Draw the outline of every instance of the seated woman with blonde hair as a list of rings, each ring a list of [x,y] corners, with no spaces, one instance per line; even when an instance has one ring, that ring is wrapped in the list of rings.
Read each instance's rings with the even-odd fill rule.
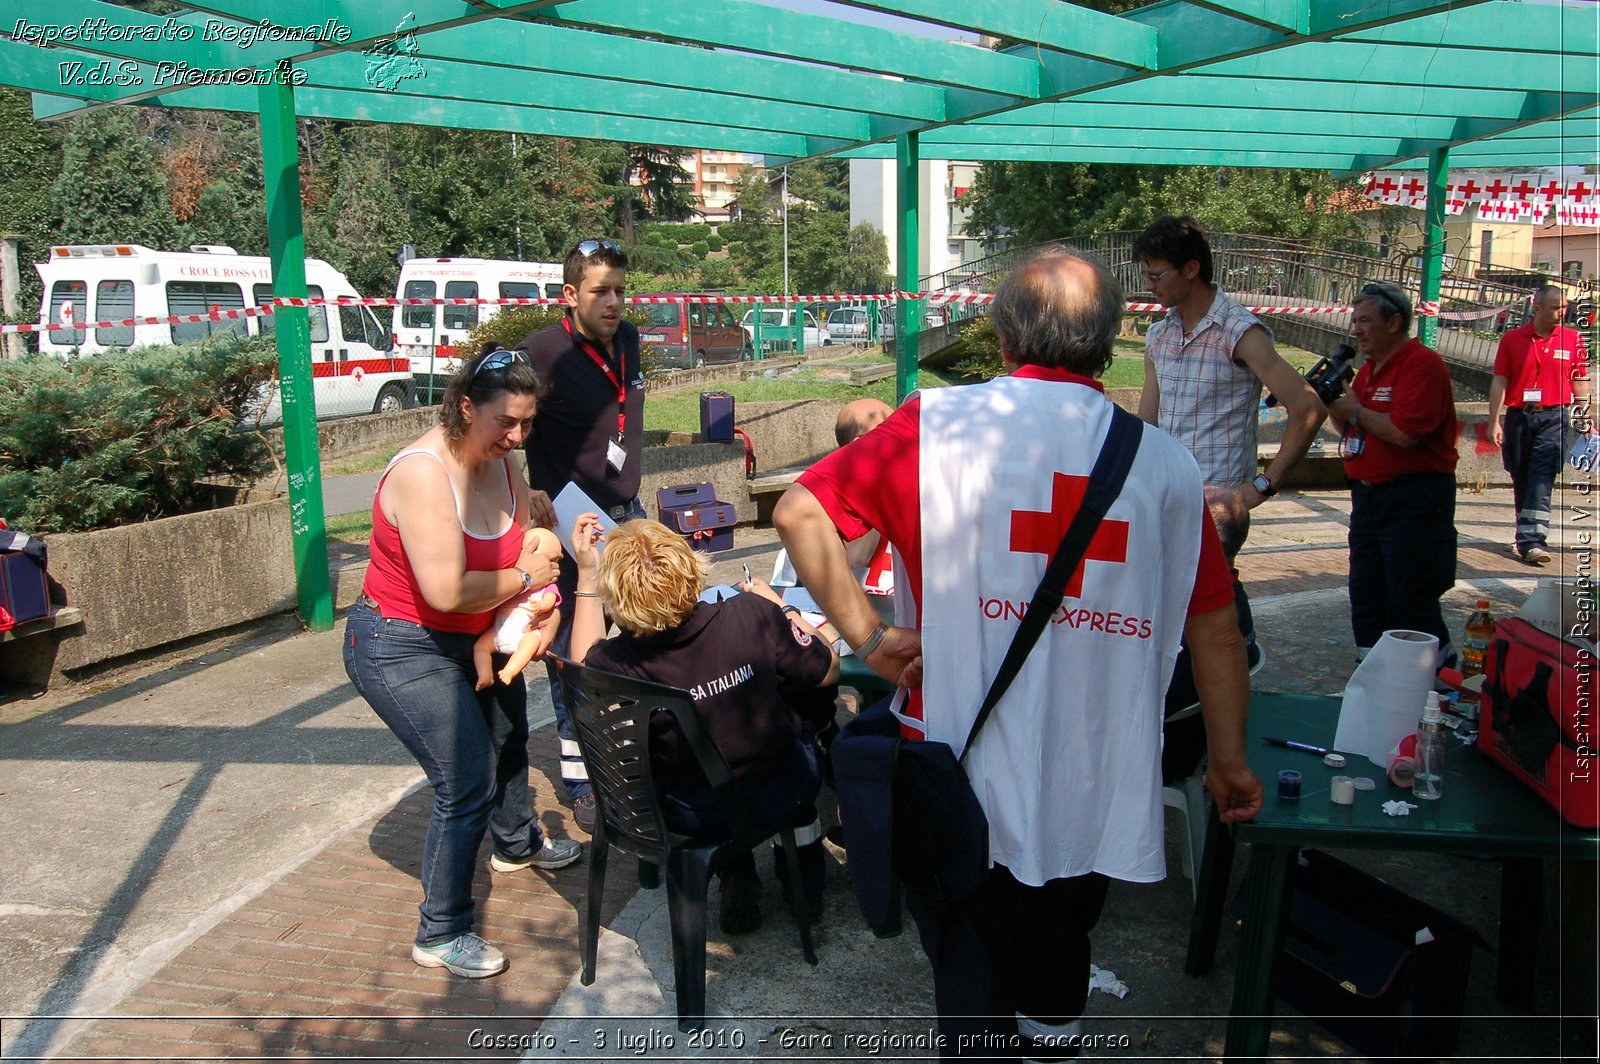
[[[736,780],[742,785],[747,808],[756,820],[775,820],[790,810],[810,809],[821,786],[821,768],[814,736],[816,722],[806,720],[784,699],[783,687],[820,687],[836,682],[839,662],[831,644],[760,580],[742,585],[745,593],[715,604],[698,601],[707,579],[707,565],[682,536],[655,521],[635,520],[603,534],[596,514],[577,519],[571,540],[578,573],[571,651],[586,666],[687,691]],[[669,716],[652,721],[653,764],[669,826],[686,834],[717,835],[729,830],[707,781]],[[725,933],[753,930],[760,924],[760,883],[751,854],[723,872],[721,923]],[[809,910],[820,914],[824,858],[818,829],[800,847],[802,882]],[[615,619],[621,634],[608,640],[602,607]]]

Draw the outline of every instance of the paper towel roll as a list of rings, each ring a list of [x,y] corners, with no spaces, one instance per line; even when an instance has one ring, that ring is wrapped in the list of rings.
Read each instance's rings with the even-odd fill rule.
[[[1380,767],[1387,768],[1389,753],[1402,736],[1415,732],[1426,694],[1435,681],[1438,638],[1418,631],[1393,630],[1385,632],[1353,674],[1344,693],[1334,744],[1335,749],[1361,754]]]

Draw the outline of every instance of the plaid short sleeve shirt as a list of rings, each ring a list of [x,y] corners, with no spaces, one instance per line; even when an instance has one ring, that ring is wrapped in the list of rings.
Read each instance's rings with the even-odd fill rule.
[[[1234,360],[1233,353],[1239,340],[1250,327],[1264,324],[1241,305],[1224,294],[1219,285],[1211,308],[1187,337],[1176,307],[1147,333],[1147,348],[1155,366],[1160,392],[1159,426],[1184,444],[1196,458],[1205,482],[1232,485],[1251,480],[1257,472],[1258,415],[1263,384],[1250,369]]]

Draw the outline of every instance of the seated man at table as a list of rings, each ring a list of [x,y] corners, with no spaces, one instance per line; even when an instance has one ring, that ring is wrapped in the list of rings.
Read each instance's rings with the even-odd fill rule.
[[[1203,714],[1195,712],[1180,720],[1172,721],[1174,715],[1199,704],[1187,640],[1181,642],[1172,677],[1165,696],[1162,766],[1163,783],[1170,783],[1188,778],[1197,768],[1206,748],[1206,735]],[[1257,644],[1249,600],[1234,563],[1248,535],[1250,518],[1248,508],[1236,492],[1222,485],[1206,484],[1204,490],[1207,509],[1218,532],[1222,549],[1233,579],[1234,603],[1246,649],[1248,667],[1254,669],[1261,659],[1261,650]]]
[[[575,521],[572,546],[578,572],[571,652],[583,665],[684,690],[690,694],[714,743],[742,788],[746,806],[756,821],[776,820],[789,810],[811,809],[812,827],[795,831],[807,909],[820,916],[825,868],[820,829],[812,807],[821,785],[821,769],[812,720],[783,693],[789,688],[824,687],[837,681],[838,659],[830,643],[760,580],[743,585],[745,593],[714,604],[698,601],[707,579],[707,563],[680,534],[646,518],[622,524],[602,535],[597,515],[587,514]],[[729,829],[711,788],[669,717],[652,720],[653,763],[669,827],[686,834],[720,835]],[[729,934],[755,930],[760,924],[760,882],[751,853],[723,872],[721,927]],[[603,606],[622,631],[607,640]]]

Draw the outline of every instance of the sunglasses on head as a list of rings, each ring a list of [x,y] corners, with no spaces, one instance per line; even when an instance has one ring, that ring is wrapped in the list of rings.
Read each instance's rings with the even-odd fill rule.
[[[619,254],[623,251],[618,244],[608,239],[588,239],[579,243],[576,249],[580,255],[587,257],[592,255],[604,248]]]
[[[491,353],[480,361],[473,371],[474,380],[480,373],[506,369],[515,363],[530,364],[526,354],[519,350],[511,350],[501,349]]]
[[[1369,284],[1361,290],[1361,296],[1371,296],[1381,300],[1388,305],[1398,314],[1405,316],[1409,310],[1399,302],[1395,298],[1384,286],[1377,284]]]

